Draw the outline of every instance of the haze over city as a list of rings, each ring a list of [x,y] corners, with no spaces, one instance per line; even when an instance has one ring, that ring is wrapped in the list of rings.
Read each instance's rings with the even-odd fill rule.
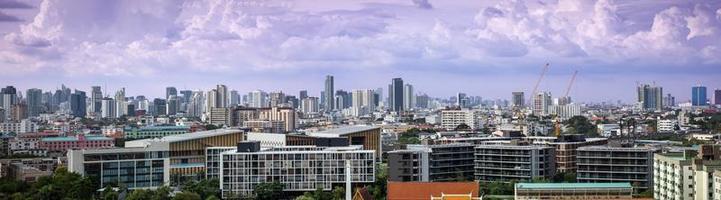
[[[242,92],[258,89],[286,91],[292,93],[305,89],[317,96],[322,89],[322,78],[328,74],[335,75],[337,88],[356,89],[385,87],[392,77],[401,77],[415,85],[417,91],[444,98],[462,92],[492,99],[499,98],[508,99],[511,91],[530,92],[545,63],[551,63],[548,73],[539,88],[559,95],[563,92],[574,70],[580,71],[571,93],[577,101],[634,101],[636,83],[655,83],[682,102],[690,99],[689,87],[699,84],[712,88],[721,87],[721,1],[481,1],[477,2],[412,0],[398,1],[75,1],[71,4],[60,1],[25,1],[1,0],[0,8],[0,84],[17,86],[22,90],[33,87],[54,89],[63,83],[70,87],[86,90],[92,85],[106,86],[111,92],[124,86],[130,95],[164,96],[164,87],[170,85],[185,89],[205,89],[221,83]]]

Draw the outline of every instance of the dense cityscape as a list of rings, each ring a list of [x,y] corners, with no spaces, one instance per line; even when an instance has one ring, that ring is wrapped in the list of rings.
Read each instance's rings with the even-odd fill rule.
[[[501,200],[650,200],[721,200],[721,32],[721,1],[687,0],[534,0],[441,1],[437,0],[197,0],[134,1],[124,0],[0,0],[0,200]]]

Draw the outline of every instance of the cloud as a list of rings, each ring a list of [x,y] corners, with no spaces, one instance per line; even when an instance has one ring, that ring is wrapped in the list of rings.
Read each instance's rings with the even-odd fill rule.
[[[434,7],[430,4],[429,0],[412,0],[413,4],[418,7],[424,9],[431,9]]]
[[[0,22],[17,22],[24,21],[19,18],[14,16],[9,15],[0,11]]]
[[[25,3],[17,1],[11,0],[0,0],[0,8],[9,9],[29,9],[34,7]]]

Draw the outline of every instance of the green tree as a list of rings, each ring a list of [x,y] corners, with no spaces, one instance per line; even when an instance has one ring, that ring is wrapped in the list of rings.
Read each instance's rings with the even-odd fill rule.
[[[316,189],[312,194],[314,199],[317,200],[330,200],[332,199],[330,194],[326,192],[324,192],[322,188],[318,187],[320,188],[316,188]]]
[[[471,127],[464,123],[462,123],[458,125],[454,130],[455,131],[470,130],[471,130]]]
[[[108,185],[103,190],[103,191],[100,196],[102,200],[117,200],[119,195],[118,192],[113,189],[114,188]]]
[[[304,193],[304,195],[299,196],[294,199],[296,200],[316,200],[311,196],[313,195],[309,192],[305,192],[307,193]]]
[[[377,200],[381,200],[386,199],[387,191],[387,164],[379,164],[376,168],[376,179],[373,184],[369,187],[369,191],[373,197],[373,198]]]
[[[278,182],[274,182],[270,183],[261,183],[257,185],[256,185],[255,189],[256,197],[257,200],[273,200],[281,198],[284,195],[282,194],[284,187],[284,185]]]
[[[346,188],[337,186],[332,191],[333,200],[341,200],[345,199],[345,189]]]
[[[199,196],[203,199],[207,198],[211,196],[216,196],[216,197],[220,195],[219,183],[219,179],[204,179],[200,181],[189,181],[185,183],[182,187],[182,191],[187,191],[195,193],[201,195]]]
[[[568,129],[566,133],[573,134],[581,134],[589,136],[595,136],[599,135],[597,133],[596,126],[591,123],[590,122],[586,117],[582,116],[574,116],[564,122],[563,124],[568,127]]]
[[[152,196],[152,200],[168,200],[172,199],[170,197],[171,188],[167,186],[164,186],[160,187],[154,191]]]
[[[141,189],[136,189],[138,190],[133,190],[126,198],[126,200],[146,200],[150,199],[154,196],[154,192],[149,190]]]
[[[201,198],[199,194],[193,192],[183,191],[185,192],[177,193],[173,198],[173,200],[201,200]]]

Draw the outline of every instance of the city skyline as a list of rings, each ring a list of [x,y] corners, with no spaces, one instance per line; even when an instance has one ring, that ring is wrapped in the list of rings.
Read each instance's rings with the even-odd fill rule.
[[[83,6],[64,4],[53,1],[5,1],[0,6],[0,65],[2,85],[14,85],[24,91],[29,88],[56,89],[61,83],[89,92],[92,85],[107,86],[110,92],[126,86],[128,95],[164,96],[164,86],[174,86],[180,89],[207,90],[217,84],[224,84],[243,93],[257,89],[293,93],[307,89],[312,96],[319,96],[325,75],[335,76],[334,88],[347,90],[382,88],[393,78],[399,77],[414,84],[415,90],[436,97],[449,97],[461,92],[493,99],[510,99],[511,92],[522,91],[528,96],[545,63],[550,63],[550,69],[538,91],[550,91],[554,97],[563,93],[574,69],[580,72],[569,95],[582,102],[616,101],[634,102],[636,83],[656,84],[683,102],[691,99],[690,87],[700,84],[712,91],[721,87],[721,61],[717,57],[721,48],[721,1],[657,1],[653,3],[624,1],[492,2],[470,3],[416,0],[412,1],[355,2],[337,1],[316,4],[303,1],[219,2],[157,2],[151,4],[121,1],[100,3],[95,1],[82,2]]]

